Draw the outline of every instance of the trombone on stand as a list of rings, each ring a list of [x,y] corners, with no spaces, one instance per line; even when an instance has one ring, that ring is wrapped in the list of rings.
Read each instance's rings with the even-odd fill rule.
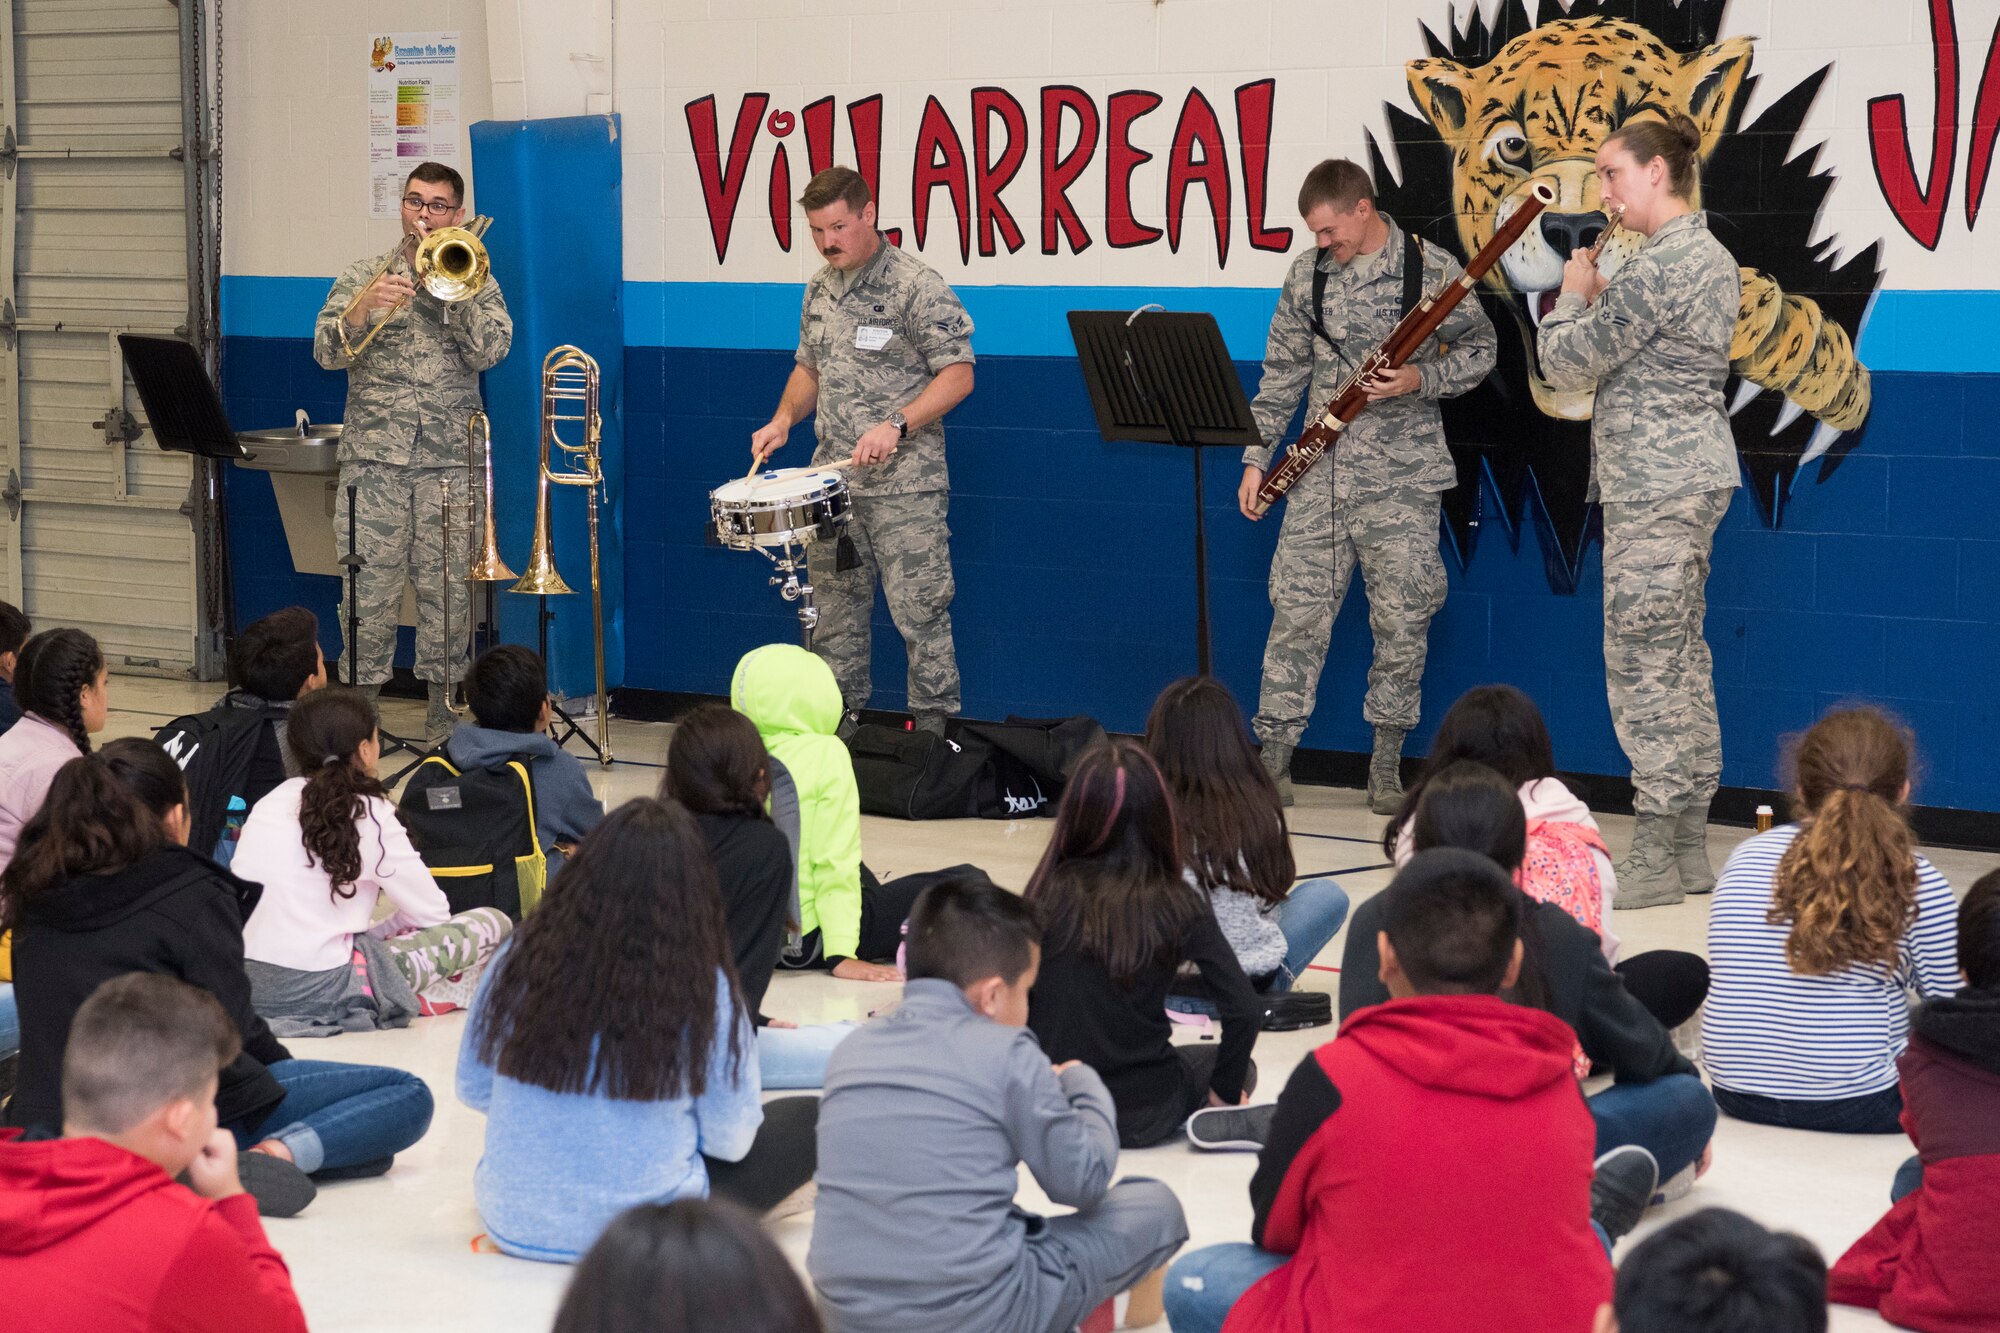
[[[590,561],[596,694],[596,737],[594,741],[559,704],[552,704],[554,716],[567,730],[554,738],[559,746],[572,736],[579,737],[605,767],[614,762],[610,742],[599,536],[599,497],[603,484],[601,461],[600,370],[597,361],[577,347],[565,345],[553,349],[544,359],[536,520],[527,571],[509,591],[538,596],[538,645],[545,662],[548,654],[549,597],[574,593],[555,567],[551,537],[551,486],[577,486],[585,489]],[[574,444],[562,437],[564,424],[580,427],[580,439]]]

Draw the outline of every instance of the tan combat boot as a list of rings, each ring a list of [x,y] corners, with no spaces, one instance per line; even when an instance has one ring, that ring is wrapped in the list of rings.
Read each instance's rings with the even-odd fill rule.
[[[1286,808],[1292,808],[1295,802],[1295,795],[1290,772],[1290,767],[1295,745],[1280,741],[1266,740],[1261,744],[1260,757],[1266,770],[1272,777],[1277,786],[1281,805]]]
[[[1368,776],[1367,795],[1369,807],[1374,814],[1386,816],[1394,815],[1401,807],[1404,794],[1400,776],[1402,747],[1406,732],[1402,729],[1377,726],[1374,731],[1374,747]]]
[[[1709,855],[1706,839],[1706,827],[1710,804],[1707,800],[1689,804],[1679,815],[1674,832],[1674,847],[1680,884],[1686,894],[1695,895],[1711,893],[1715,889],[1717,880]]]
[[[1679,903],[1685,899],[1674,843],[1679,815],[1640,813],[1636,817],[1631,848],[1626,858],[1616,864],[1617,890],[1614,907],[1619,910],[1638,909]]]

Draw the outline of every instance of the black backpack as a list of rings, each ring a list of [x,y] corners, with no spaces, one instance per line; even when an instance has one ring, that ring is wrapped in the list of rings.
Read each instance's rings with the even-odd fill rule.
[[[491,767],[461,771],[440,755],[424,759],[408,779],[397,809],[416,849],[445,894],[453,915],[480,907],[499,907],[516,923],[538,904],[546,881],[547,861],[536,834],[533,785],[527,764],[517,759]]]
[[[248,779],[264,727],[285,719],[285,709],[221,706],[199,714],[178,717],[158,730],[153,738],[180,767],[189,790],[190,847],[227,865],[232,847],[222,847],[232,798],[241,800],[246,811]]]

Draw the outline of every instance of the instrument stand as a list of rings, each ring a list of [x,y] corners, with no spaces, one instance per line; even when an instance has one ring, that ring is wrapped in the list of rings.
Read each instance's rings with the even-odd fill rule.
[[[571,738],[579,739],[602,765],[606,762],[597,743],[572,715],[551,694],[550,703],[552,719],[550,736],[558,748],[563,748]],[[548,610],[548,594],[538,594],[538,651],[544,663],[548,662],[548,628],[553,614]]]
[[[1193,451],[1193,522],[1196,593],[1196,656],[1199,675],[1213,674],[1206,564],[1203,447],[1259,448],[1262,443],[1230,354],[1213,315],[1203,312],[1167,312],[1154,305],[1131,311],[1069,311],[1068,320],[1102,439],[1170,444]]]
[[[803,648],[811,652],[819,614],[815,606],[808,568],[809,547],[787,543],[778,553],[763,547],[756,548],[769,558],[784,577],[772,576],[769,581],[772,586],[777,587],[784,601],[798,603],[797,615],[800,622]]]
[[[346,623],[345,662],[348,688],[358,688],[359,626],[358,597],[358,574],[367,561],[358,554],[355,503],[357,487],[349,485],[346,489],[349,510],[347,530],[347,551],[337,562],[345,570],[346,590],[345,619]],[[380,725],[378,720],[380,754],[384,756],[401,752],[417,755],[420,761],[426,752],[412,741],[395,734]],[[406,769],[392,777],[391,785],[399,778]]]

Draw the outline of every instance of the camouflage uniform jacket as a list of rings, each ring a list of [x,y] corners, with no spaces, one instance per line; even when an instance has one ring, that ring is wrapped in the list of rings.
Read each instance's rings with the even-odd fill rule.
[[[1736,261],[1708,229],[1704,213],[1694,212],[1665,223],[1623,264],[1593,305],[1574,293],[1561,296],[1539,329],[1537,345],[1542,373],[1551,387],[1569,392],[1596,388],[1592,430],[1593,468],[1588,499],[1615,502],[1650,501],[1734,488],[1739,484],[1738,463],[1722,390],[1730,372],[1729,353],[1739,313],[1740,275]]]
[[[348,371],[348,389],[339,461],[431,466],[463,464],[467,418],[482,406],[477,375],[505,358],[511,345],[512,326],[498,282],[490,277],[475,296],[460,303],[444,304],[420,288],[392,325],[382,330],[357,360],[343,351],[340,327],[344,310],[388,256],[380,255],[351,264],[337,279],[315,323],[314,355],[321,367]],[[408,263],[398,260],[397,271],[409,274]],[[348,335],[357,344],[366,330]]]
[[[972,364],[972,321],[948,284],[922,260],[881,239],[876,253],[841,290],[841,273],[827,264],[806,284],[796,362],[819,375],[814,464],[824,465],[850,455],[860,436],[915,400],[941,370],[955,363]],[[944,431],[938,421],[911,432],[888,461],[848,472],[849,489],[856,495],[932,492],[948,489]]]
[[[1244,463],[1266,470],[1310,380],[1309,414],[1323,409],[1361,359],[1392,332],[1402,316],[1404,249],[1403,231],[1387,215],[1388,237],[1382,249],[1340,265],[1316,246],[1297,257],[1289,269],[1269,332],[1262,378],[1252,410],[1265,447],[1244,450]],[[1420,385],[1416,392],[1369,404],[1341,434],[1337,448],[1313,470],[1331,469],[1336,502],[1363,500],[1395,489],[1440,493],[1456,483],[1456,470],[1448,453],[1437,400],[1465,393],[1479,384],[1496,364],[1496,334],[1476,295],[1466,297],[1410,361],[1420,372]],[[1444,250],[1420,240],[1424,264],[1423,291],[1433,292],[1462,275],[1462,266]],[[1313,331],[1309,313],[1316,265],[1329,271],[1320,320],[1337,347]]]

